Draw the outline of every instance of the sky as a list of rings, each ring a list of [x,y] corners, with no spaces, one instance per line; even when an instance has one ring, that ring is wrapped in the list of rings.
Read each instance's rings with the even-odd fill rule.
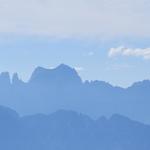
[[[146,79],[150,79],[150,28],[149,30],[150,22],[150,0],[69,0],[0,0],[0,72],[8,71],[12,74],[17,71],[19,75],[24,81],[27,81],[34,69],[38,66],[49,68],[55,67],[62,63],[64,63],[76,69],[84,81],[85,80],[103,80],[117,86],[128,87],[134,82]]]

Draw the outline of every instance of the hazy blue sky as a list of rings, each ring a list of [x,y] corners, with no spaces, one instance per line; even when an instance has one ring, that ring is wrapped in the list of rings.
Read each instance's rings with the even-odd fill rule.
[[[95,80],[95,79],[107,81],[115,85],[127,86],[131,84],[135,81],[146,79],[150,79],[150,28],[149,30],[150,22],[150,1],[148,0],[78,0],[10,0],[0,0],[0,71],[18,72],[23,80],[27,80],[36,66],[42,66],[47,68],[51,68],[55,67],[61,63],[64,63],[76,68],[83,79]]]

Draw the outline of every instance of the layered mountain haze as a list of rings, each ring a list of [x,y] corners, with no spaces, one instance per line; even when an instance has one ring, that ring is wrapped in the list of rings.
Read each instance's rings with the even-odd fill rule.
[[[32,115],[28,116],[20,117],[17,112],[6,107],[0,106],[0,142],[0,149],[7,150],[50,150],[48,149],[57,150],[100,150],[98,149],[107,150],[149,150],[150,146],[150,126],[132,120],[126,117],[116,114],[110,117],[109,119],[105,117],[100,117],[99,119],[95,120],[85,115],[72,111],[60,110],[48,115],[40,114]]]
[[[10,107],[14,109],[22,115],[41,113],[48,114],[56,111],[60,109],[73,110],[86,114],[93,118],[97,118],[101,115],[111,116],[112,114],[116,113],[127,116],[133,119],[146,123],[150,123],[150,118],[147,116],[150,112],[149,108],[150,102],[150,81],[146,80],[141,82],[135,83],[130,87],[127,88],[115,87],[103,81],[85,81],[84,83],[76,71],[76,70],[62,63],[61,65],[53,69],[47,69],[40,67],[36,68],[28,82],[24,82],[18,78],[18,74],[14,74],[11,81],[9,73],[1,73],[0,78],[0,104],[6,106]]]
[[[0,150],[150,150],[150,56],[150,16],[150,0],[0,0]],[[59,64],[63,62],[67,64]]]

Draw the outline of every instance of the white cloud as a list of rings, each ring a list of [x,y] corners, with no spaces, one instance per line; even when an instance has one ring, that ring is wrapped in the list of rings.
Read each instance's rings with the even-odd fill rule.
[[[44,35],[59,37],[78,36],[123,36],[150,36],[150,31],[149,27],[150,25],[150,9],[150,0],[88,0],[0,0],[0,32],[7,33],[27,34]]]
[[[83,71],[85,69],[82,67],[74,67],[77,72]]]
[[[109,51],[108,55],[109,57],[122,56],[130,56],[137,57],[141,57],[145,59],[150,59],[150,48],[142,48],[144,49],[140,48],[127,48],[123,46],[122,46],[115,48],[111,48]]]

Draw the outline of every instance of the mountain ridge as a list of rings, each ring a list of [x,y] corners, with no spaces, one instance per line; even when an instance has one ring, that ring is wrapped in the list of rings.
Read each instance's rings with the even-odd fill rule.
[[[32,79],[35,73],[36,74],[38,72],[52,71],[62,69],[62,71],[66,70],[64,69],[67,68],[74,71],[74,72],[80,79],[83,83],[87,83],[86,82],[90,83],[94,83],[99,82],[104,83],[115,88],[115,87],[118,88],[127,89],[137,85],[139,85],[143,83],[149,83],[150,85],[150,80],[148,79],[144,79],[140,81],[137,81],[131,84],[130,86],[126,87],[127,88],[117,85],[113,85],[110,83],[106,81],[98,80],[87,80],[83,81],[79,75],[78,74],[78,73],[75,68],[69,66],[65,64],[62,64],[58,65],[58,66],[54,68],[50,68],[50,69],[39,66],[35,68],[30,77],[28,81],[23,81],[25,80],[20,79],[18,73],[14,73],[11,80],[9,72],[5,71],[7,72],[1,72],[0,75],[0,80],[2,77],[10,81],[11,84],[12,82],[14,79],[14,78],[21,81],[25,83],[29,83]]]
[[[149,108],[150,104],[150,81],[146,80],[133,84],[133,86],[127,88],[123,88],[115,86],[113,86],[107,82],[95,80],[96,81],[82,81],[75,69],[63,64],[62,64],[57,67],[53,69],[47,69],[39,67],[34,71],[29,81],[27,82],[23,82],[16,73],[13,76],[12,81],[10,80],[10,76],[8,72],[0,74],[0,104],[6,106],[10,107],[18,111],[21,115],[40,113],[46,113],[46,114],[62,109],[68,109],[78,111],[86,114],[94,118],[96,118],[100,115],[110,116],[115,113],[118,113],[129,117],[133,119],[138,120],[142,122],[150,123],[150,118],[146,115],[150,112]]]
[[[4,150],[47,150],[51,149],[56,150],[92,150],[96,150],[100,149],[107,150],[117,150],[115,149],[124,150],[149,150],[150,146],[150,125],[146,125],[137,121],[132,120],[127,117],[121,116],[123,115],[116,114],[109,118],[103,117],[99,120],[95,120],[86,115],[74,111],[66,110],[60,110],[48,115],[41,114],[37,114],[30,116],[19,116],[17,112],[17,117],[15,116],[16,112],[8,107],[0,106],[0,133],[0,148]]]

